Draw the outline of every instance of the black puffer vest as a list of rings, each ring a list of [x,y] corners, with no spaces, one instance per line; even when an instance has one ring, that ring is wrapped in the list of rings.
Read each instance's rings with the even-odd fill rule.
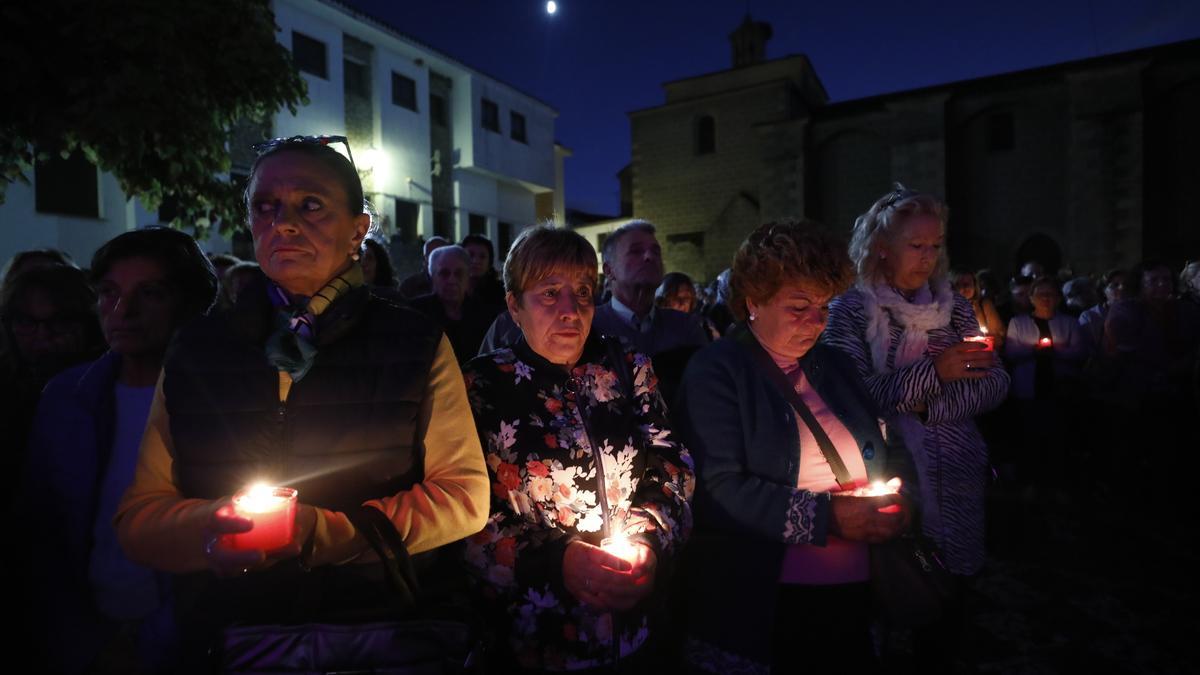
[[[174,475],[183,497],[213,499],[231,495],[255,480],[297,488],[300,502],[343,512],[372,499],[393,495],[423,480],[424,449],[418,437],[419,412],[441,332],[423,316],[373,295],[367,287],[357,288],[335,302],[317,320],[317,356],[306,376],[292,386],[286,404],[279,403],[279,372],[266,360],[265,343],[273,327],[274,309],[268,301],[265,277],[243,291],[236,308],[197,321],[178,333],[164,363],[163,385],[174,449]],[[216,629],[234,622],[302,622],[388,603],[387,590],[372,565],[327,566],[307,572],[292,559],[243,577],[219,579],[207,572],[181,576],[176,586],[177,606],[185,652],[197,655],[211,647]]]
[[[317,357],[306,377],[292,385],[286,404],[279,401],[278,372],[267,360],[263,346],[272,328],[272,309],[263,286],[245,290],[237,308],[201,320],[180,332],[164,364],[164,388],[175,451],[174,469],[183,496],[216,500],[258,480],[297,488],[302,502],[339,511],[410,487],[422,479],[423,450],[416,438],[418,414],[440,333],[424,316],[372,296],[366,286],[353,290],[320,315],[317,326]]]

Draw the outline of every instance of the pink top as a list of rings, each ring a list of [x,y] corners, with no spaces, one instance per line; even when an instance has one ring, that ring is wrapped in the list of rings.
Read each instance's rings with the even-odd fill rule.
[[[789,584],[825,585],[860,582],[869,580],[869,550],[866,543],[848,541],[829,535],[825,547],[808,544],[791,544],[785,551],[779,582]],[[774,352],[764,344],[765,348],[792,384],[832,442],[856,485],[866,485],[868,481],[866,469],[858,444],[852,435],[810,385],[795,359],[789,359]],[[797,488],[815,492],[836,492],[840,489],[832,471],[812,433],[800,418],[796,416],[801,451],[797,484]]]

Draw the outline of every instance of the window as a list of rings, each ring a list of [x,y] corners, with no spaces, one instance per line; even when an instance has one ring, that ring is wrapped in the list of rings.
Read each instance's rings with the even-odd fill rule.
[[[514,238],[514,229],[512,223],[498,222],[498,245],[497,256],[502,260],[506,258]]]
[[[499,120],[499,109],[496,103],[487,99],[482,99],[482,128],[499,133],[501,132]]]
[[[416,86],[415,80],[394,72],[392,74],[392,104],[415,111],[417,110]]]
[[[1015,146],[1014,119],[1011,113],[1006,112],[989,115],[987,129],[987,147],[990,152],[1000,152],[1012,150]]]
[[[326,52],[326,44],[300,32],[292,31],[292,55],[294,63],[300,71],[309,73],[323,79],[328,79],[328,72]]]
[[[416,241],[419,212],[419,204],[400,199],[395,199],[395,213],[396,233],[402,243],[411,243]]]
[[[429,118],[435,124],[441,127],[448,126],[446,123],[446,99],[435,94],[429,95]]]
[[[345,58],[343,62],[344,74],[344,92],[349,95],[370,99],[369,70],[365,64]]]
[[[527,143],[526,128],[526,120],[524,115],[515,112],[511,112],[510,117],[510,130],[511,138],[522,143]]]
[[[469,234],[475,234],[487,236],[487,216],[471,213],[468,218],[469,224]]]
[[[443,237],[450,241],[455,241],[453,216],[450,211],[442,209],[435,209],[433,214],[434,220],[434,234]]]
[[[99,218],[99,190],[96,166],[88,162],[81,152],[75,151],[66,160],[56,154],[45,161],[37,161],[34,168],[35,206],[36,212],[95,218]]]
[[[697,122],[696,127],[696,154],[711,154],[715,152],[715,122],[713,116],[701,116]]]

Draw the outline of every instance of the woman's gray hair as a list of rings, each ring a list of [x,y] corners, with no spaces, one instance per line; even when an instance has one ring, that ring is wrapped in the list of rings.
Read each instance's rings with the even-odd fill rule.
[[[944,233],[949,212],[945,203],[935,196],[907,189],[897,181],[892,191],[879,198],[867,211],[856,219],[849,248],[850,257],[854,264],[859,285],[873,285],[881,279],[880,258],[880,246],[896,235],[903,223],[914,216],[933,216],[939,221]],[[949,266],[948,256],[944,245],[930,280],[937,283],[947,277]]]

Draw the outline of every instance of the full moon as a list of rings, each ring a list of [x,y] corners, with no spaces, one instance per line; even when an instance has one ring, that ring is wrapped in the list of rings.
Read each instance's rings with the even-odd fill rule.
[[[557,9],[557,3],[553,0],[549,0],[546,4],[546,12],[552,15],[556,13]]]

